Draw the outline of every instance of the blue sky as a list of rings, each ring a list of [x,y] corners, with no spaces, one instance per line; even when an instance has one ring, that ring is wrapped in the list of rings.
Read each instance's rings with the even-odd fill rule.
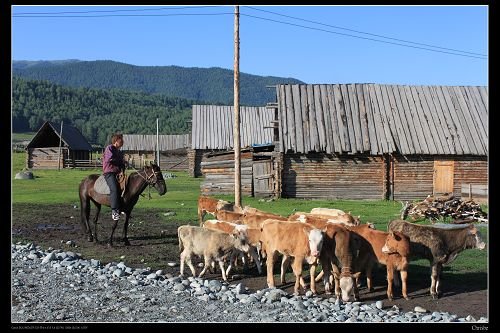
[[[488,6],[240,6],[240,72],[269,76],[292,77],[308,83],[362,83],[444,85],[488,85]],[[54,60],[69,59],[92,60],[112,60],[140,66],[220,67],[233,70],[234,50],[234,6],[138,6],[12,6],[12,60]],[[55,13],[54,17],[20,17],[21,13]],[[383,43],[361,38],[377,39],[388,43]],[[454,55],[442,52],[451,52],[469,56]],[[395,43],[414,46],[406,47],[389,43]],[[89,12],[61,14],[61,12]],[[91,15],[95,17],[70,17]],[[422,50],[426,48],[441,52]],[[417,43],[411,44],[400,40]]]

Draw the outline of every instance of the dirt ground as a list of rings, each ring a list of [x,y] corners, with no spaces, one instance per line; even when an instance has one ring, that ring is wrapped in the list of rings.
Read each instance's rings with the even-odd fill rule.
[[[114,236],[114,246],[110,249],[105,243],[110,234],[112,222],[109,208],[103,207],[98,226],[99,243],[89,242],[83,235],[79,220],[79,208],[70,205],[62,207],[58,205],[51,206],[43,205],[38,206],[18,204],[14,204],[12,211],[12,241],[30,241],[45,248],[60,248],[80,253],[84,258],[101,260],[103,264],[113,261],[118,262],[122,261],[127,265],[135,268],[146,267],[153,269],[161,269],[166,273],[179,274],[179,267],[169,267],[167,262],[179,262],[179,252],[176,229],[182,223],[174,222],[165,223],[160,211],[136,209],[132,213],[128,234],[131,245],[126,247],[121,240],[124,221],[120,220]],[[389,301],[386,296],[385,266],[374,271],[375,292],[368,292],[364,285],[360,290],[361,301],[372,303],[382,299],[385,309],[396,305],[404,311],[411,311],[418,305],[430,311],[448,312],[462,316],[472,315],[476,319],[488,317],[488,302],[487,275],[483,273],[465,273],[469,279],[471,274],[478,275],[472,277],[477,283],[461,284],[460,274],[448,274],[445,266],[441,280],[442,296],[437,300],[432,300],[429,293],[430,281],[430,270],[423,271],[419,267],[410,264],[408,280],[408,292],[410,297],[408,301],[402,298],[399,289],[395,289],[395,300]],[[259,276],[255,267],[241,268],[236,270],[230,283],[241,283],[253,290],[267,288],[265,276]],[[279,285],[279,276],[275,275],[277,287],[293,293],[293,276],[289,272],[286,285]],[[330,297],[323,293],[322,283],[318,283],[318,292],[321,297]],[[221,275],[207,274],[208,278],[221,279]],[[69,240],[74,241],[73,245],[65,244]],[[196,225],[195,218],[191,224]]]

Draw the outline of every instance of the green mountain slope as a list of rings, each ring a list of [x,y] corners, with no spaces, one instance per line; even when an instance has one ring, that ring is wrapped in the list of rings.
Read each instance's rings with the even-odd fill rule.
[[[157,93],[195,100],[203,100],[209,103],[233,104],[233,70],[218,68],[190,68],[175,66],[136,66],[113,61],[94,61],[61,60],[57,61],[13,61],[13,74],[23,78],[39,80],[47,80],[61,85],[73,87],[87,87],[105,89],[116,88],[151,93]],[[266,86],[282,83],[304,83],[296,79],[253,75],[240,72],[240,101],[241,105],[262,106],[269,102],[275,101],[275,91]]]
[[[92,143],[104,145],[108,139],[110,134],[117,131],[129,134],[156,134],[156,119],[159,118],[160,134],[180,134],[189,132],[189,123],[191,116],[192,104],[201,102],[158,94],[149,94],[116,89],[106,89],[74,88],[57,85],[47,81],[27,80],[14,76],[12,88],[12,118],[13,132],[37,131],[45,120],[57,122],[63,121],[78,128],[87,139]]]

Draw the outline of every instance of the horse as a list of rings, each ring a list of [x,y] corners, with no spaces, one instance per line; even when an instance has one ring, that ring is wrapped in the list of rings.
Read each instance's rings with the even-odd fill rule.
[[[121,210],[125,215],[125,220],[123,230],[123,241],[126,246],[130,245],[127,235],[128,225],[131,211],[137,202],[142,192],[149,186],[153,187],[158,191],[159,195],[164,195],[167,191],[167,187],[160,169],[156,164],[150,163],[149,167],[144,165],[143,169],[133,172],[129,175],[125,190],[121,202]],[[81,223],[85,234],[91,243],[94,239],[98,243],[97,232],[97,223],[101,209],[101,205],[110,206],[110,195],[98,193],[94,189],[94,184],[100,175],[96,174],[91,174],[82,180],[79,186],[79,195],[81,206]],[[89,222],[90,210],[90,204],[91,200],[95,204],[97,211],[93,220],[94,224],[94,231],[93,235]],[[109,237],[108,246],[112,246],[113,235],[117,226],[118,221],[114,221],[110,238]]]

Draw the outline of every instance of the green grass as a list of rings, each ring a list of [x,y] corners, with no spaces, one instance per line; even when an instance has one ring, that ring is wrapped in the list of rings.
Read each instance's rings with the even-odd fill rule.
[[[14,180],[14,173],[22,169],[25,153],[13,153],[12,195],[13,205],[18,204],[34,203],[38,205],[49,204],[74,204],[79,206],[78,185],[83,178],[92,173],[101,173],[101,169],[88,170],[64,169],[59,171],[55,170],[34,170],[35,180]],[[346,200],[315,200],[293,199],[279,199],[270,201],[244,196],[242,200],[242,204],[285,216],[289,215],[295,211],[308,211],[315,207],[338,208],[361,216],[361,222],[373,222],[377,229],[385,231],[390,220],[399,218],[401,206],[399,202],[382,200],[376,201]],[[151,200],[148,200],[148,190],[144,191],[145,196],[138,201],[136,208],[149,209],[159,209],[163,212],[175,211],[176,216],[165,216],[160,212],[161,221],[167,224],[172,221],[197,225],[197,200],[200,193],[200,185],[203,178],[190,178],[186,172],[171,172],[178,177],[166,179],[167,193],[163,196],[159,196],[155,190],[151,189]],[[461,253],[458,257],[446,270],[452,274],[459,272],[487,272],[487,251],[468,250]],[[416,261],[411,263],[428,269],[429,265],[427,261]],[[487,242],[488,237],[487,228],[479,228],[483,239]],[[230,201],[234,200],[234,196],[220,195],[216,197]],[[428,224],[431,222],[423,220],[416,223]]]
[[[24,132],[22,133],[12,133],[11,138],[12,136],[12,142],[15,143],[25,141],[31,141],[34,136],[37,133],[35,132]]]

